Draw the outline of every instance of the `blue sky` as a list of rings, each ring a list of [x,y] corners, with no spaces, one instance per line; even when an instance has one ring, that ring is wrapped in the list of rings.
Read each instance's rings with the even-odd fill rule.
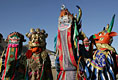
[[[6,39],[9,34],[14,31],[22,33],[24,36],[28,31],[29,33],[30,28],[38,28],[45,29],[49,36],[48,35],[47,42],[47,48],[51,50],[54,50],[54,38],[57,33],[58,22],[58,18],[60,13],[60,9],[62,4],[65,4],[66,8],[68,8],[70,12],[75,14],[78,13],[78,8],[77,10],[76,5],[78,5],[81,7],[82,11],[82,29],[88,37],[93,34],[97,33],[103,29],[103,27],[106,27],[108,23],[110,23],[113,14],[116,14],[115,21],[113,29],[113,31],[118,32],[118,0],[0,0],[0,33],[2,33],[5,39]],[[113,38],[115,39],[114,40],[112,45],[117,49],[118,49],[118,36]],[[27,41],[27,42],[23,43],[26,44],[28,43],[28,38],[26,36],[25,38]]]

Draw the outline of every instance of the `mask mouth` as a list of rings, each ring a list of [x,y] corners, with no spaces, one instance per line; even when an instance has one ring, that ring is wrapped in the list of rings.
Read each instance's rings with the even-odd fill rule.
[[[58,25],[60,30],[64,30],[69,28],[70,26],[71,28],[72,21],[72,17],[67,15],[64,16],[59,18],[59,25]]]
[[[19,41],[19,39],[11,39],[10,38],[11,42],[15,43]]]
[[[10,38],[10,43],[14,43],[15,44],[19,43],[20,39],[20,38],[19,38],[14,37]]]
[[[39,44],[39,42],[34,42],[35,44]]]
[[[60,24],[60,28],[67,28],[71,25],[68,23],[62,23],[64,24]]]
[[[31,43],[30,46],[33,47],[39,47],[39,44],[37,43]]]

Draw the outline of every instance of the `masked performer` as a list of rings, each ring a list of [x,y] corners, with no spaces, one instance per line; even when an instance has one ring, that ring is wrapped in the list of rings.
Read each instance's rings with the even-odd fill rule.
[[[114,77],[116,76],[115,71],[116,62],[115,60],[115,56],[114,56],[116,52],[115,53],[115,49],[111,46],[112,37],[117,35],[117,33],[115,32],[111,32],[112,30],[114,21],[115,15],[113,17],[110,25],[107,25],[106,29],[105,29],[97,34],[93,35],[92,38],[96,47],[97,50],[95,52],[94,50],[93,59],[88,59],[86,60],[87,66],[89,69],[90,70],[86,73],[88,73],[87,76],[88,74],[87,78],[90,79],[95,80],[93,79],[98,80],[113,80],[117,79]]]
[[[22,44],[25,40],[23,35],[18,32],[14,32],[10,34],[9,34],[7,38],[8,45],[6,50],[5,53],[6,57],[5,55],[5,61],[4,65],[5,63],[5,68],[3,73],[2,76],[2,80],[16,80],[16,77],[16,76],[19,77],[17,80],[19,79],[20,80],[25,79],[22,77],[21,79],[21,75],[20,75],[16,73],[21,71],[18,69],[17,68],[18,64],[19,66],[18,62],[19,64],[18,59],[18,58],[21,54],[22,46]]]
[[[67,8],[66,9],[64,5],[63,5],[60,13],[58,25],[58,29],[57,42],[55,42],[56,44],[56,64],[57,74],[58,72],[57,80],[71,80],[82,79],[80,78],[85,79],[85,77],[80,76],[77,72],[77,66],[78,62],[77,62],[80,55],[79,54],[79,41],[80,39],[84,40],[86,37],[84,33],[79,31],[81,27],[81,10],[79,6],[77,6],[79,10],[79,14],[78,18],[77,15],[73,16],[74,15],[70,13]]]
[[[28,59],[28,76],[29,80],[53,80],[52,76],[51,67],[51,63],[48,53],[46,51],[46,39],[48,36],[48,34],[44,31],[46,30],[40,30],[39,28],[35,30],[36,29],[31,28],[30,31],[31,32],[26,34],[26,35],[29,39],[29,49],[27,53],[26,54],[26,55]]]

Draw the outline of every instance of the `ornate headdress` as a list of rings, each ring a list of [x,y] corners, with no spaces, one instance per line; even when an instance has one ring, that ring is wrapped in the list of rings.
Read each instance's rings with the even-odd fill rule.
[[[6,41],[9,43],[14,43],[21,42],[25,42],[27,40],[25,40],[23,35],[21,33],[17,32],[13,32],[9,34]]]
[[[78,5],[77,7],[79,10],[79,14],[78,19],[76,14],[74,18],[73,14],[70,13],[67,8],[66,9],[64,5],[62,5],[60,14],[59,19],[59,21],[58,26],[60,30],[64,30],[70,27],[71,27],[72,23],[75,23],[78,25],[80,22],[81,17],[82,13],[81,9]],[[74,21],[75,20],[77,21]],[[76,23],[76,22],[77,22],[78,23]]]

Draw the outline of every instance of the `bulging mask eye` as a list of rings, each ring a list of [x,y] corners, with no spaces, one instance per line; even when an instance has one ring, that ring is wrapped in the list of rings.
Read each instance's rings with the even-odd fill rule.
[[[44,40],[40,37],[39,40],[42,41]]]
[[[103,36],[101,39],[100,37],[100,41],[104,40]]]
[[[35,38],[37,36],[34,34],[33,33],[32,38]]]
[[[36,34],[36,38],[40,37],[38,36],[40,35]]]
[[[102,36],[102,33],[99,33],[99,36]]]

